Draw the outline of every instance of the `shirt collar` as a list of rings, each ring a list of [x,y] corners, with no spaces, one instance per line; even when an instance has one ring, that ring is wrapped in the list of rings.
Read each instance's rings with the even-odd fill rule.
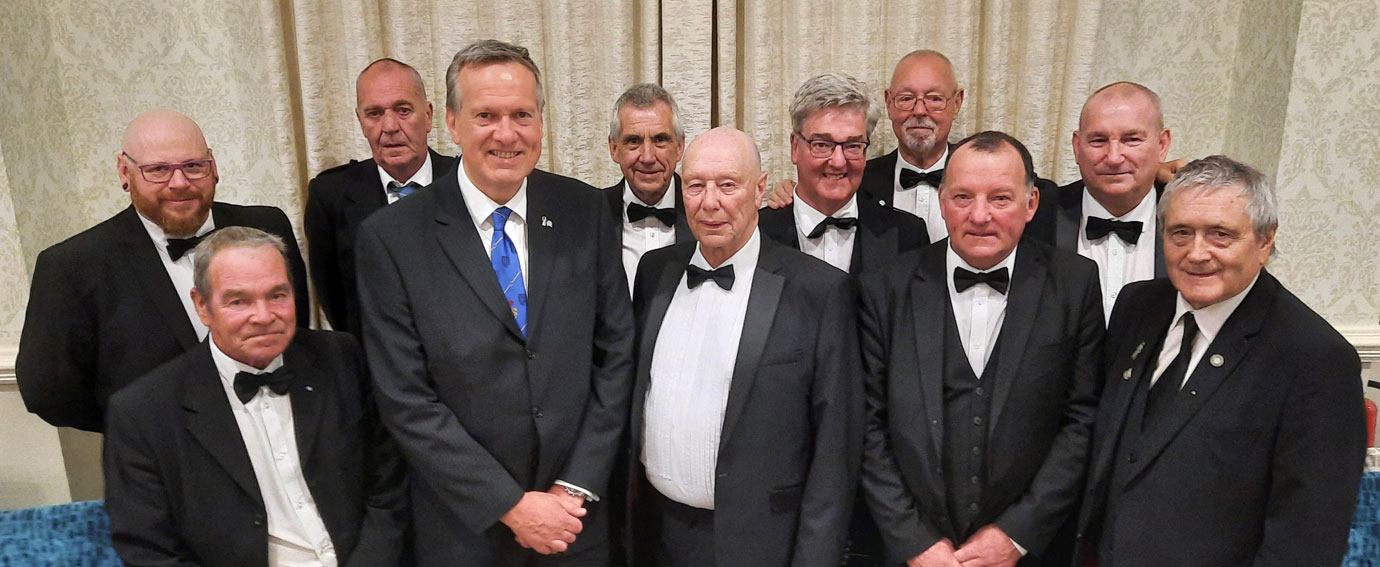
[[[741,266],[749,270],[755,270],[758,264],[761,246],[760,231],[756,227],[747,243],[726,261],[722,263],[719,267],[730,265]],[[701,250],[698,242],[689,264],[707,270],[711,269]],[[735,274],[740,274],[744,272],[735,267]]]
[[[1239,293],[1227,299],[1201,309],[1196,310],[1186,301],[1181,293],[1176,293],[1176,305],[1171,327],[1177,325],[1183,314],[1191,312],[1195,314],[1195,321],[1199,330],[1199,334],[1203,336],[1207,344],[1211,344],[1226,322],[1258,281],[1259,272],[1249,285]]]
[[[526,191],[528,183],[525,177],[518,190],[507,203],[499,204],[485,194],[472,182],[464,168],[462,163],[458,167],[458,177],[461,193],[469,213],[476,226],[483,226],[487,223],[492,226],[492,215],[500,206],[509,208],[512,212],[510,222],[515,217],[525,223],[526,213]]]
[[[1156,196],[1154,191],[1149,191],[1139,204],[1128,213],[1120,217],[1115,217],[1099,202],[1098,202],[1085,187],[1082,198],[1082,208],[1084,219],[1091,217],[1098,217],[1121,221],[1140,221],[1145,226],[1154,224],[1156,204]]]
[[[247,372],[251,374],[257,374],[275,371],[283,366],[283,356],[280,352],[265,368],[261,370],[235,360],[218,348],[212,336],[208,335],[207,340],[216,369],[221,380],[232,387],[237,372]]]
[[[674,178],[658,202],[651,206],[658,209],[666,209],[674,207]],[[623,184],[623,195],[622,197],[625,210],[627,204],[634,203],[645,206],[647,206],[643,201],[634,194],[630,187],[629,183],[625,180]]]
[[[161,248],[166,247],[169,238],[163,229],[155,223],[147,218],[136,210],[137,216],[143,225],[146,231],[154,243]],[[213,230],[215,226],[213,219],[213,211],[208,210],[207,218],[194,234],[194,236],[203,236]]]
[[[959,256],[954,250],[950,239],[946,254],[946,269],[944,276],[951,293],[957,293],[952,276],[955,268],[962,268],[969,271],[980,273],[992,272],[1004,268],[1008,268],[1008,277],[1014,279],[1014,259],[1018,251],[1019,245],[1015,248],[1002,260],[993,266],[985,270],[979,270],[973,267]]]
[[[903,168],[922,173],[928,173],[946,168],[947,159],[949,156],[949,148],[947,142],[945,144],[945,150],[938,161],[928,169],[920,167],[907,161],[901,153],[897,150],[897,174]]]
[[[856,199],[856,194],[853,194],[843,207],[831,214],[827,215],[815,209],[798,196],[792,201],[792,206],[797,228],[801,234],[808,234],[821,222],[827,217],[844,218],[858,218]]]
[[[428,148],[424,162],[417,172],[405,181],[397,181],[380,166],[376,166],[381,180],[382,188],[387,191],[391,182],[397,182],[400,186],[415,182],[417,184],[423,187],[429,186],[433,180],[433,173],[431,156]]]

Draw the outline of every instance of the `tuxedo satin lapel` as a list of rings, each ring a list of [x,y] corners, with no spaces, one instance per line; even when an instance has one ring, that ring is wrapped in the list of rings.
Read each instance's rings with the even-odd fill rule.
[[[859,224],[856,230],[849,273],[853,275],[861,274],[865,266],[886,266],[885,258],[893,258],[900,252],[899,233],[897,227],[884,225],[880,220],[880,215],[869,214],[869,210],[875,208],[867,204],[859,202]]]
[[[541,183],[540,178],[530,177],[527,191],[528,205],[528,215],[526,219],[529,258],[528,279],[525,283],[528,299],[528,337],[535,337],[541,326],[547,292],[556,269],[556,263],[562,261],[558,253],[563,241],[579,237],[562,234],[574,226],[559,214],[562,209],[558,190]]]
[[[638,369],[631,413],[634,434],[632,448],[636,456],[641,445],[641,436],[646,392],[650,385],[650,372],[653,355],[659,332],[670,304],[695,247],[687,247],[688,253],[683,258],[679,257],[663,266],[653,296],[649,302],[638,351]]]
[[[744,409],[761,358],[766,346],[785,283],[785,277],[779,273],[781,269],[779,250],[771,241],[763,239],[757,270],[754,274],[728,396],[719,448],[723,448],[732,434],[734,426]]]
[[[683,199],[682,186],[682,182],[681,177],[677,174],[673,174],[674,206],[676,211],[675,232],[675,241],[678,243],[695,240],[690,230]]]
[[[197,346],[198,339],[194,328],[158,252],[132,206],[121,213],[120,238],[122,242],[117,248],[128,275],[143,284],[139,287],[182,347],[189,351]],[[227,226],[232,219],[222,219],[222,226]]]
[[[1118,441],[1127,424],[1138,387],[1154,372],[1162,337],[1172,320],[1176,295],[1172,287],[1166,285],[1166,292],[1155,298],[1149,307],[1148,311],[1138,318],[1132,340],[1125,343],[1108,361],[1098,421],[1099,430],[1095,432],[1093,471],[1102,474],[1110,472]]]
[[[325,400],[333,399],[329,394],[328,389],[333,383],[323,370],[317,367],[315,353],[292,344],[284,354],[284,365],[294,373],[294,383],[289,393],[299,457],[305,470],[313,462],[315,440],[325,432],[320,431],[322,416],[329,409],[325,407]]]
[[[1076,251],[1078,246],[1078,233],[1081,222],[1082,212],[1082,197],[1085,185],[1080,182],[1069,186],[1067,191],[1060,193],[1056,218],[1055,239],[1055,247],[1062,249]]]
[[[909,294],[913,313],[912,322],[917,352],[918,367],[914,373],[904,372],[904,369],[893,369],[892,376],[913,376],[926,413],[918,422],[923,427],[928,422],[938,422],[930,428],[934,462],[938,463],[943,454],[943,400],[942,395],[943,373],[945,307],[949,301],[944,259],[946,247],[936,247],[927,250],[926,256],[910,285]]]
[[[525,340],[515,320],[499,285],[488,255],[478,237],[455,178],[447,178],[448,183],[436,186],[434,193],[437,204],[436,220],[438,244],[464,279],[487,309],[518,339]]]
[[[1004,406],[1016,381],[1020,379],[1018,373],[1038,315],[1047,274],[1045,251],[1032,244],[1017,252],[1011,276],[1011,283],[1008,290],[1007,307],[998,342],[996,383],[993,387],[992,414],[989,424],[989,432],[994,431],[1000,420]]]
[[[776,209],[765,208],[759,211],[759,228],[764,236],[777,243],[795,250],[800,250],[799,238],[793,210],[788,208]]]
[[[208,343],[203,343],[198,348],[196,361],[184,384],[182,405],[189,414],[187,418],[187,428],[193,437],[230,476],[239,487],[254,501],[262,504],[262,497],[248,453],[211,355]]]
[[[864,199],[870,203],[875,203],[881,206],[890,206],[893,199],[895,169],[898,157],[898,150],[868,161],[866,165],[863,180],[859,188],[859,199]]]
[[[1206,351],[1160,423],[1147,430],[1142,438],[1142,454],[1128,478],[1134,479],[1147,468],[1219,388],[1250,350],[1252,340],[1259,332],[1278,288],[1277,281],[1263,272],[1256,285],[1233,313]],[[1214,365],[1211,361],[1220,354],[1221,366]]]

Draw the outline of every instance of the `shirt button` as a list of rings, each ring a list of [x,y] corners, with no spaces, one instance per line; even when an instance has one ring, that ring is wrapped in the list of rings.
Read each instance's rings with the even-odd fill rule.
[[[543,413],[539,407],[534,406],[531,410],[533,417],[539,419],[544,417]]]
[[[968,510],[970,514],[977,514],[979,510],[978,504],[974,503],[970,503],[968,506]]]
[[[979,477],[977,476],[974,476],[970,477],[970,484],[975,485],[979,484]]]
[[[980,448],[976,446],[975,446],[973,447],[972,447],[970,453],[974,456],[978,456],[980,453]]]
[[[975,389],[975,395],[979,397],[983,396],[985,392],[983,388],[979,387]]]
[[[536,354],[534,351],[528,350],[527,349],[526,354],[526,355],[529,360],[533,360],[536,358]]]
[[[972,421],[975,426],[980,426],[982,423],[982,418],[979,416],[975,416]]]

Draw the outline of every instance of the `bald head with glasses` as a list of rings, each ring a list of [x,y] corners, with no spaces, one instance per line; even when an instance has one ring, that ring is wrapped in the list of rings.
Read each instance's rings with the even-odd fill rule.
[[[213,203],[218,176],[213,155],[200,128],[192,119],[175,111],[157,109],[145,112],[133,120],[126,129],[117,160],[117,171],[123,188],[130,196],[133,205],[140,215],[157,225],[170,237],[192,236],[205,223]]]

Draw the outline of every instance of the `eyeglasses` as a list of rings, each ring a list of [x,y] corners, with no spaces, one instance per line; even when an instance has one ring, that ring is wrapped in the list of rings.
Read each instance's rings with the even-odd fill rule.
[[[822,159],[831,157],[834,153],[836,147],[842,148],[844,157],[848,159],[857,159],[865,157],[865,152],[870,143],[866,141],[857,141],[837,142],[826,139],[808,139],[798,132],[794,132],[794,136],[807,144],[810,153],[813,157]]]
[[[196,180],[208,177],[212,172],[214,159],[192,160],[177,164],[157,163],[140,165],[132,156],[124,152],[120,153],[137,167],[141,172],[142,177],[147,181],[153,183],[162,183],[170,181],[176,171],[180,169],[187,180]]]
[[[890,103],[899,110],[906,111],[910,111],[914,109],[918,100],[923,99],[924,105],[927,110],[931,112],[939,112],[946,109],[949,98],[939,94],[931,92],[919,97],[912,93],[904,92],[893,96]]]

